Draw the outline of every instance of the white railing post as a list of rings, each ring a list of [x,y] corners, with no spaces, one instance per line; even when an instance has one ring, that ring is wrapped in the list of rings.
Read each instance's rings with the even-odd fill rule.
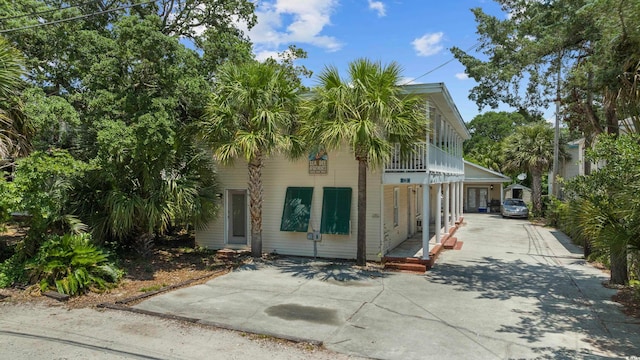
[[[442,218],[442,195],[441,197],[442,191],[442,183],[436,183],[436,203],[435,234],[436,243],[441,243]]]

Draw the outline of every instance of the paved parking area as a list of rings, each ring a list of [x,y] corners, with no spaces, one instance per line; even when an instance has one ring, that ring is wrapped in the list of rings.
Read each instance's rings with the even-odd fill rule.
[[[135,306],[139,309],[197,319],[201,322],[239,330],[283,337],[323,342],[328,349],[347,354],[384,359],[497,359],[520,358],[569,359],[616,359],[640,355],[640,321],[625,316],[610,298],[616,292],[601,286],[607,275],[585,263],[579,250],[561,233],[520,220],[503,219],[493,214],[465,214],[465,223],[455,235],[465,243],[461,251],[444,251],[433,269],[424,275],[358,270],[347,264],[291,258],[245,266],[231,273],[203,284],[157,296]]]

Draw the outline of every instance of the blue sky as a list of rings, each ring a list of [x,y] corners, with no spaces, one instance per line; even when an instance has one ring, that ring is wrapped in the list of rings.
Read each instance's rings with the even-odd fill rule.
[[[456,46],[465,50],[470,48],[478,42],[475,20],[470,8],[481,7],[485,12],[501,17],[506,16],[495,2],[487,0],[257,0],[258,25],[247,33],[254,44],[254,52],[259,59],[264,59],[286,49],[291,43],[308,51],[308,59],[297,62],[314,72],[314,77],[304,82],[311,87],[315,82],[315,78],[327,64],[336,66],[344,73],[348,63],[357,58],[364,57],[385,63],[396,61],[403,67],[406,79],[416,78],[452,59],[450,48]],[[464,120],[468,122],[479,113],[476,104],[468,99],[469,91],[476,83],[465,76],[463,66],[455,60],[441,68],[420,78],[415,82],[445,82]],[[491,110],[486,107],[483,112]],[[509,110],[505,107],[499,110]]]

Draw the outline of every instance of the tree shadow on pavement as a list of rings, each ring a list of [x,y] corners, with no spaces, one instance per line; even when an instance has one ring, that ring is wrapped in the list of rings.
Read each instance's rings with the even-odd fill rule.
[[[337,261],[317,260],[305,258],[287,257],[274,261],[272,265],[284,273],[289,274],[295,277],[301,277],[307,279],[316,279],[324,281],[334,280],[339,282],[354,281],[359,281],[377,278],[385,277],[389,274],[376,270],[355,268],[353,262],[345,261]]]
[[[566,250],[572,254],[582,256],[584,253],[583,249],[579,246],[573,243],[567,235],[560,231],[550,231],[550,232]]]
[[[620,310],[614,306],[594,306],[577,284],[591,281],[600,285],[600,278],[567,268],[540,263],[536,264],[527,263],[521,260],[507,261],[490,257],[484,257],[464,265],[459,265],[443,263],[431,270],[425,278],[429,282],[451,286],[460,291],[476,293],[478,299],[492,299],[504,301],[514,298],[528,299],[526,307],[511,310],[519,317],[515,324],[503,324],[497,332],[514,333],[532,345],[544,343],[546,335],[575,332],[583,335],[583,339],[597,348],[623,354],[640,355],[640,326],[635,326],[633,332],[617,331],[613,334],[606,322],[621,316]],[[555,359],[584,358],[582,354],[568,348],[550,348],[546,346],[533,349],[544,359]],[[604,302],[609,300],[606,289],[600,299],[590,293],[595,302]]]

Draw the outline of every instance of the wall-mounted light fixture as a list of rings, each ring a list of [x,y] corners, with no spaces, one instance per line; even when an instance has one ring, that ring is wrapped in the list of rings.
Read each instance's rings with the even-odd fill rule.
[[[490,190],[493,190],[494,189],[494,185],[492,183],[490,186]]]

